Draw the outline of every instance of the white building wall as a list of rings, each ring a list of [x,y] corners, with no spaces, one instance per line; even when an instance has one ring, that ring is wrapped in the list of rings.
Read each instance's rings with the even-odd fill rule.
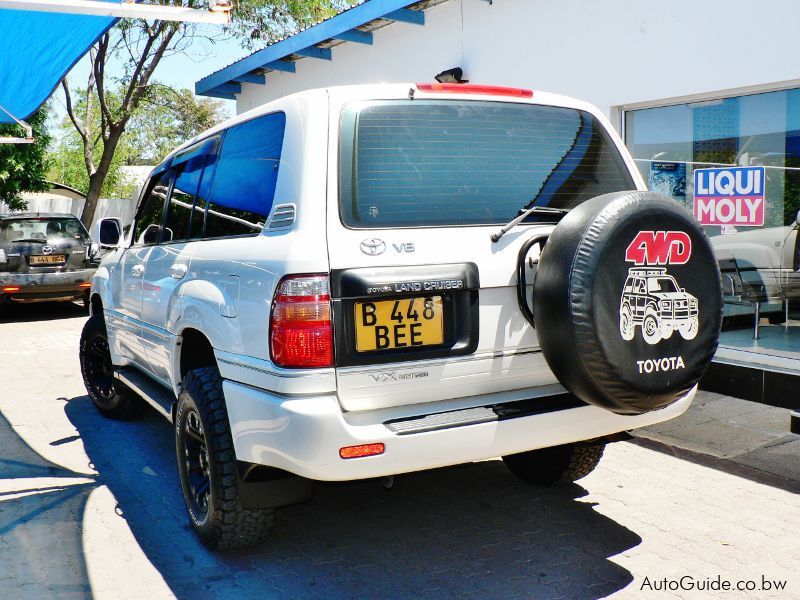
[[[797,34],[800,6],[796,0],[768,0],[759,4],[740,0],[673,0],[669,2],[645,2],[637,0],[493,0],[453,0],[427,10],[425,27],[397,22],[374,33],[374,46],[348,43],[333,48],[333,61],[306,59],[297,62],[297,73],[268,72],[266,85],[243,84],[236,106],[239,113],[281,96],[310,88],[359,83],[432,81],[435,73],[461,65],[465,77],[475,83],[517,86],[560,93],[591,101],[613,118],[612,107],[738,88],[749,88],[800,85],[800,38]]]

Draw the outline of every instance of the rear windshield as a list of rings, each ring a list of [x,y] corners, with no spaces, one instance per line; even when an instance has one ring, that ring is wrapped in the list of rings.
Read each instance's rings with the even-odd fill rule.
[[[361,228],[497,224],[509,222],[523,208],[534,205],[569,209],[599,194],[635,188],[619,154],[600,123],[588,113],[568,108],[496,102],[415,100],[362,103],[349,106],[343,116],[341,142],[341,216],[345,226]],[[528,217],[531,222],[553,218],[541,215]]]
[[[54,241],[68,239],[74,239],[83,242],[87,242],[89,237],[81,222],[77,219],[72,217],[33,217],[27,218],[0,220],[0,243],[18,240],[33,240]]]

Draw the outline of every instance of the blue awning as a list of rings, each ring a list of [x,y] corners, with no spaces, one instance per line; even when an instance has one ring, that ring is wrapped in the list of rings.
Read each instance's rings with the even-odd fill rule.
[[[13,10],[0,10],[0,105],[16,117],[24,120],[46,101],[60,81],[101,36],[113,26],[117,19],[108,17]],[[0,111],[0,124],[13,122],[9,116]],[[103,0],[110,3],[118,0]]]

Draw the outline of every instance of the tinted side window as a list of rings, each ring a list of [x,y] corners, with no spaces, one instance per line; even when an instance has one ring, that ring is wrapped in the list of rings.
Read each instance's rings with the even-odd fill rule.
[[[206,212],[216,169],[216,160],[211,160],[206,165],[200,180],[199,188],[197,193],[191,218],[191,223],[189,239],[202,239],[205,235],[205,221],[207,216]]]
[[[188,158],[177,156],[173,164],[178,163],[173,169],[175,175],[175,179],[169,202],[165,228],[162,238],[162,242],[176,241],[189,239],[189,228],[195,197],[197,193],[207,154],[199,152]]]
[[[135,226],[133,239],[135,244],[148,245],[157,243],[161,226],[161,220],[168,191],[171,175],[171,171],[165,171],[151,179],[137,217]]]
[[[285,127],[285,113],[273,113],[232,127],[226,132],[216,164],[216,170],[207,210],[204,237],[210,238],[260,233],[270,212],[274,197],[278,174]]]

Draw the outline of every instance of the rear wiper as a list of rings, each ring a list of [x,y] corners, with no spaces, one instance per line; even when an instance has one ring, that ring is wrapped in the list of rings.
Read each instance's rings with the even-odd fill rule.
[[[501,237],[531,214],[535,214],[552,215],[562,217],[566,215],[571,209],[558,208],[539,206],[532,206],[525,210],[521,211],[519,215],[497,232],[491,235],[492,242],[497,242]]]

